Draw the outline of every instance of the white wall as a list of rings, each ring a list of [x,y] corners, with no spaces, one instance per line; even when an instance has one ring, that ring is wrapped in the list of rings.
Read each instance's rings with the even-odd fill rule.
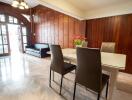
[[[38,0],[40,3],[41,4],[45,6],[55,10],[63,13],[76,18],[82,20],[80,19],[84,19],[84,14],[81,10],[76,7],[72,5],[68,2],[65,0]]]
[[[88,11],[86,11],[84,17],[85,15],[85,19],[91,19],[105,17],[119,15],[127,14],[132,13],[132,1],[130,2],[128,2],[120,4],[120,3],[117,5],[118,4],[106,7],[103,7],[99,9],[95,9]]]

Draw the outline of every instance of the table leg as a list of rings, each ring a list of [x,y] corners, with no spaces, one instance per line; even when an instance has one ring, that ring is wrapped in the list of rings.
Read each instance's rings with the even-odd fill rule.
[[[113,68],[109,68],[105,66],[104,68],[103,66],[103,70],[108,71],[110,75],[110,80],[109,87],[108,100],[112,100],[112,96],[114,91],[113,91],[116,85],[116,81],[118,73],[118,69]]]

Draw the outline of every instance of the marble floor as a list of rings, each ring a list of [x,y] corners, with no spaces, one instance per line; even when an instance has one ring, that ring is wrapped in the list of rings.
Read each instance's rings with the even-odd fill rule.
[[[73,91],[75,74],[72,72],[66,75],[64,79],[63,85],[62,96],[61,96],[57,93],[59,92],[60,76],[57,74],[55,74],[55,80],[56,81],[52,82],[52,88],[49,87],[49,72],[50,58],[43,58],[43,59],[31,56],[24,54],[20,54],[16,55],[7,57],[0,57],[0,100],[72,100]],[[92,93],[91,93],[81,86],[77,86],[76,99],[77,100],[96,100],[96,95]],[[124,91],[115,89],[113,95],[113,99],[111,100],[132,100],[132,94],[129,92]],[[102,97],[101,100],[104,100],[104,93],[102,93]],[[132,83],[130,83],[131,84],[132,86]]]

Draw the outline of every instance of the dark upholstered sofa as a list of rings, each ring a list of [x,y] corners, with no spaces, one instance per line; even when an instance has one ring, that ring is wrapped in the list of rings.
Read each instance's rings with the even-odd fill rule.
[[[25,53],[35,56],[40,57],[40,58],[49,56],[50,55],[46,53],[50,50],[49,48],[49,44],[45,43],[35,43],[34,45],[30,45],[26,46]]]

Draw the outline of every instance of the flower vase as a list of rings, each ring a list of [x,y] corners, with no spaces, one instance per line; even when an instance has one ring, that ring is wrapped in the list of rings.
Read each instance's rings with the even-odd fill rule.
[[[76,49],[78,47],[82,47],[82,45],[75,45]]]

